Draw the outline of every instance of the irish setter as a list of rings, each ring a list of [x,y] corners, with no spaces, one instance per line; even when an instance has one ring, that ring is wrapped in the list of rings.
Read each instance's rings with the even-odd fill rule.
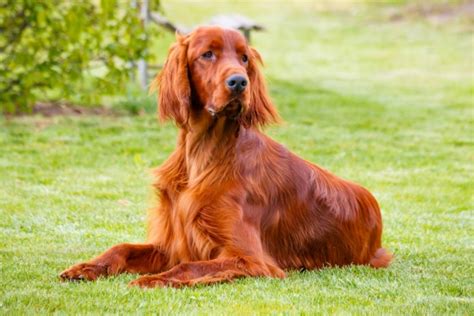
[[[327,266],[368,265],[376,268],[388,266],[393,256],[381,247],[382,221],[378,203],[368,190],[354,183],[344,180],[317,166],[296,156],[287,149],[262,133],[259,128],[279,119],[266,90],[263,77],[257,66],[262,62],[259,54],[238,31],[212,26],[198,28],[186,36],[177,35],[177,42],[170,48],[167,60],[161,73],[153,83],[159,90],[159,115],[162,120],[171,119],[180,127],[176,149],[156,172],[155,186],[160,204],[150,213],[148,241],[143,244],[118,244],[94,259],[73,266],[61,273],[60,277],[65,280],[94,279],[126,272],[147,274],[131,282],[132,286],[148,287],[167,286],[179,287],[228,281],[245,276],[285,277],[285,269],[314,269]]]

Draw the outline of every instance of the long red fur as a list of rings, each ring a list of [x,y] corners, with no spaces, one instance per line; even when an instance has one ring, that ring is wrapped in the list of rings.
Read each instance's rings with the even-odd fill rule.
[[[62,279],[95,279],[100,276],[129,272],[148,274],[130,283],[141,287],[172,286],[176,287],[221,282],[247,276],[266,276],[283,278],[288,269],[313,269],[328,266],[341,266],[353,264],[368,265],[377,268],[388,266],[393,256],[381,246],[382,221],[378,203],[369,191],[357,184],[344,180],[317,166],[298,157],[260,131],[260,127],[280,119],[267,93],[263,77],[258,68],[261,58],[256,49],[250,48],[238,32],[217,27],[202,27],[187,36],[178,36],[177,41],[171,48],[164,69],[151,86],[159,89],[159,115],[162,120],[173,119],[180,128],[176,148],[167,160],[155,172],[156,180],[154,185],[159,199],[158,206],[150,213],[148,239],[145,244],[119,244],[94,259],[71,267],[61,274]],[[225,87],[225,79],[234,72],[246,76],[249,86],[236,100]],[[211,47],[215,56],[206,61],[200,55]]]

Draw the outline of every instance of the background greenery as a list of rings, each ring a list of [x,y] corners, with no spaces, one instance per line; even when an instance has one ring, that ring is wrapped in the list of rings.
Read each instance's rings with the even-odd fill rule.
[[[102,96],[123,91],[133,72],[136,62],[141,58],[148,58],[147,49],[153,28],[144,28],[141,22],[137,5],[133,8],[130,1],[106,0],[95,1],[31,0],[0,0],[0,88],[0,112],[23,112],[31,110],[36,101],[63,100],[92,104],[97,104],[103,100]],[[152,10],[158,9],[160,0],[150,0],[150,6]],[[142,1],[135,0],[136,5]]]
[[[126,288],[135,275],[125,275],[92,283],[60,283],[56,275],[71,264],[92,257],[112,245],[123,241],[140,242],[145,238],[146,209],[153,204],[150,169],[161,163],[174,148],[176,130],[171,124],[160,126],[152,113],[140,116],[30,117],[0,119],[0,313],[178,313],[253,314],[257,313],[452,314],[474,314],[473,192],[473,20],[466,2],[423,2],[393,1],[388,4],[338,2],[330,4],[302,2],[163,2],[168,19],[192,26],[219,12],[240,12],[267,26],[267,32],[253,33],[253,43],[265,58],[265,72],[273,99],[286,123],[267,129],[269,134],[298,154],[325,167],[341,176],[361,183],[373,192],[381,204],[384,218],[384,245],[395,253],[396,259],[390,268],[382,270],[354,267],[305,272],[291,272],[286,280],[249,279],[204,288],[139,290]],[[124,106],[151,110],[155,100],[131,91]],[[166,35],[153,43],[158,59],[162,61],[173,35]]]

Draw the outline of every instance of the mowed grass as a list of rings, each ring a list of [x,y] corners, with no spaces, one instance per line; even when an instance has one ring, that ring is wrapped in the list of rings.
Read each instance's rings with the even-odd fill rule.
[[[388,269],[375,270],[365,267],[337,268],[303,272],[290,272],[286,280],[244,279],[228,284],[194,288],[141,290],[126,286],[137,275],[124,275],[91,283],[60,283],[57,274],[71,264],[88,259],[118,242],[142,242],[145,238],[146,209],[153,205],[151,169],[165,160],[175,146],[176,129],[170,124],[159,126],[154,116],[58,118],[27,117],[0,120],[0,314],[54,313],[77,314],[127,313],[234,314],[294,313],[413,314],[473,314],[474,255],[473,248],[473,91],[472,23],[461,17],[435,23],[421,17],[390,21],[391,10],[404,11],[403,6],[342,5],[335,10],[305,3],[267,2],[260,4],[233,2],[165,4],[166,11],[171,19],[192,25],[215,13],[233,10],[248,15],[267,26],[266,32],[253,35],[253,42],[266,61],[265,71],[271,94],[286,123],[266,129],[267,133],[301,156],[370,189],[381,203],[384,220],[384,246],[395,253],[395,260]],[[156,44],[161,56],[173,37],[166,35]]]

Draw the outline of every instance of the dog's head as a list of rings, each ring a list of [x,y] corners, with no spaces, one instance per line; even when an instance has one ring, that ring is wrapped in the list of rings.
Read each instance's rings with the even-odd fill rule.
[[[173,119],[181,128],[186,126],[192,112],[213,117],[223,116],[238,120],[246,127],[263,125],[278,120],[278,115],[267,93],[263,77],[258,68],[258,63],[263,63],[259,54],[254,48],[248,46],[246,39],[236,30],[212,26],[203,26],[185,36],[177,35],[177,42],[172,45],[163,69],[152,86],[159,85],[159,115],[162,120]]]

